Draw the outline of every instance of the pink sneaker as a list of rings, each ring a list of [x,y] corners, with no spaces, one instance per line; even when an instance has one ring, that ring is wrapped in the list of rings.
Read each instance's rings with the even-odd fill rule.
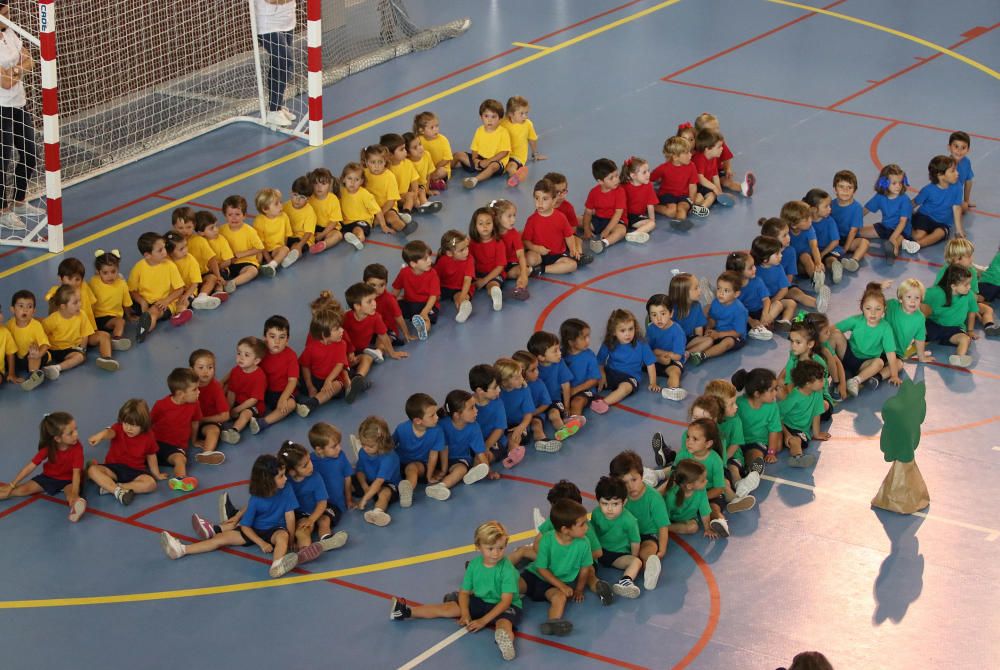
[[[191,518],[191,522],[193,530],[200,539],[205,540],[209,539],[215,536],[215,531],[211,523],[202,518],[197,514],[193,514]]]
[[[508,187],[514,187],[519,186],[520,180],[517,174],[511,174],[506,183]]]
[[[431,189],[439,191],[447,190],[447,182],[442,179],[436,179],[438,180],[431,181],[429,185]]]
[[[222,303],[227,302],[229,295],[226,291],[218,291],[214,293],[213,292],[212,297],[216,298]]]
[[[179,327],[190,321],[193,317],[193,311],[190,309],[185,309],[170,318],[171,326]]]
[[[314,244],[309,247],[309,254],[318,254],[324,251],[327,247],[325,241],[321,241]]]
[[[318,542],[314,542],[298,552],[298,564],[300,565],[314,560],[323,553],[323,546]]]
[[[512,468],[522,461],[525,455],[526,451],[523,446],[519,446],[518,448],[512,449],[502,463],[507,468]]]
[[[530,294],[527,288],[515,287],[512,292],[512,296],[515,300],[524,301],[528,300],[530,298]]]
[[[610,407],[603,398],[597,398],[591,402],[590,407],[595,413],[603,415],[609,411]]]

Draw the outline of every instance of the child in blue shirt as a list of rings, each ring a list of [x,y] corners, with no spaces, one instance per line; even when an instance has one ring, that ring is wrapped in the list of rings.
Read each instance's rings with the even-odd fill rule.
[[[299,551],[298,565],[313,560],[325,551],[335,549],[344,545],[347,540],[347,534],[344,530],[316,542],[312,541],[313,530],[319,531],[319,520],[325,517],[332,521],[328,506],[328,493],[322,476],[314,469],[312,460],[304,447],[291,441],[285,441],[279,450],[278,455],[279,461],[285,466],[289,481],[297,499],[295,537],[296,545]],[[331,524],[327,523],[325,527],[329,528]]]
[[[484,478],[499,479],[500,474],[491,471],[482,432],[476,421],[478,409],[474,395],[457,388],[448,394],[443,408],[440,426],[445,436],[446,448],[442,453],[441,468],[442,477],[439,484],[451,489],[461,481],[470,486]]]
[[[656,359],[655,366],[657,374],[666,376],[666,385],[660,392],[665,399],[680,401],[686,397],[687,393],[680,385],[684,364],[687,358],[685,333],[680,325],[672,319],[669,298],[666,294],[655,294],[647,300],[646,307],[649,323],[646,330],[647,341]]]
[[[880,238],[882,242],[883,252],[888,263],[892,264],[900,249],[915,255],[920,249],[920,244],[913,240],[911,220],[912,216],[912,204],[905,192],[909,183],[905,172],[897,164],[890,164],[883,167],[875,185],[875,193],[864,206],[863,213],[876,212],[881,213],[882,221],[864,226],[860,234],[870,238]]]
[[[512,359],[518,363],[535,407],[534,414],[537,420],[542,423],[546,418],[555,430],[554,439],[560,441],[564,441],[569,437],[577,433],[587,421],[583,416],[568,417],[564,422],[562,412],[553,401],[547,386],[540,377],[540,366],[537,357],[528,351],[520,350],[512,354]],[[532,422],[532,429],[536,440],[544,438],[544,432]],[[558,340],[556,347],[558,351]]]
[[[470,388],[475,398],[478,411],[476,419],[483,437],[488,459],[491,464],[500,460],[506,468],[515,467],[525,456],[525,448],[519,444],[508,441],[508,422],[505,408],[500,396],[499,374],[494,366],[486,364],[479,364],[470,369],[469,374]]]
[[[559,451],[562,445],[561,440],[547,440],[541,419],[535,417],[535,403],[523,377],[520,364],[511,358],[501,358],[495,362],[494,367],[497,371],[501,390],[500,399],[503,403],[508,422],[509,438],[512,443],[528,442],[526,431],[530,428],[533,434],[536,450],[551,453]]]
[[[836,196],[831,203],[831,209],[830,214],[837,226],[841,247],[858,259],[864,256],[870,248],[870,242],[861,235],[864,211],[862,205],[853,199],[858,187],[857,176],[851,170],[840,170],[834,175],[833,186]]]
[[[688,361],[693,365],[698,365],[708,358],[720,355],[728,351],[734,351],[744,347],[747,334],[747,324],[749,315],[746,308],[739,300],[741,280],[740,276],[732,272],[725,272],[718,277],[716,284],[716,298],[709,309],[706,336],[713,340],[713,344],[705,351],[691,354]]]
[[[597,356],[598,361],[601,366],[601,387],[611,391],[604,399],[605,407],[616,404],[630,395],[639,387],[644,370],[648,378],[648,390],[655,392],[660,392],[655,364],[656,360],[652,350],[644,339],[636,317],[628,310],[614,309],[609,317],[604,340]]]
[[[319,422],[310,429],[308,436],[309,441],[314,450],[312,456],[313,466],[322,478],[327,491],[327,511],[318,521],[317,528],[321,541],[330,536],[332,530],[339,522],[346,511],[355,507],[352,497],[351,484],[352,467],[341,446],[341,432],[334,426],[325,422]]]
[[[785,332],[791,327],[791,321],[799,304],[791,295],[791,287],[781,263],[781,243],[777,238],[759,235],[752,242],[749,255],[755,266],[756,278],[762,282],[771,308],[775,314],[772,330],[779,330]],[[824,310],[828,307],[829,291],[821,291],[815,301],[817,310]],[[763,316],[763,300],[761,300]]]
[[[750,329],[748,333],[749,337],[759,340],[766,341],[773,339],[772,326],[783,315],[784,305],[779,301],[772,303],[768,287],[758,275],[755,259],[747,252],[731,252],[727,258],[725,267],[727,272],[731,272],[740,277],[742,284],[739,288],[739,300],[747,310]]]
[[[958,172],[955,159],[949,156],[938,155],[932,158],[928,166],[929,183],[920,190],[914,200],[914,212],[912,224],[914,239],[923,248],[942,241],[951,234],[953,226],[955,236],[961,238],[966,237],[962,221],[962,189],[958,184]]]
[[[565,413],[569,410],[570,402],[570,392],[573,376],[566,364],[562,359],[562,353],[558,336],[545,331],[539,331],[532,334],[527,343],[527,351],[537,358],[539,380],[545,385],[554,406],[560,413]]]
[[[814,188],[807,192],[804,201],[810,208],[813,225],[813,229],[816,233],[820,254],[824,261],[830,269],[833,283],[837,284],[842,278],[843,271],[856,272],[864,255],[858,247],[849,255],[841,245],[839,228],[832,216],[832,200],[830,196],[825,190]]]
[[[398,488],[401,507],[406,508],[412,505],[413,492],[421,476],[430,484],[425,491],[429,497],[439,500],[447,500],[450,494],[446,487],[435,487],[439,480],[436,476],[441,451],[445,449],[444,434],[438,426],[438,406],[434,399],[424,393],[415,393],[408,398],[405,405],[405,412],[409,420],[399,424],[393,432],[392,437],[402,469],[403,475]]]
[[[682,329],[687,339],[686,351],[690,353],[698,351],[702,351],[711,345],[711,340],[703,335],[707,321],[701,302],[702,296],[701,284],[694,276],[688,273],[678,273],[671,278],[667,294],[672,318]]]
[[[400,500],[398,490],[401,479],[400,460],[394,449],[394,442],[389,432],[388,425],[381,417],[369,416],[360,423],[357,436],[361,446],[352,481],[353,489],[351,494],[358,497],[357,509],[364,511],[370,501],[374,501],[374,509],[364,512],[364,520],[372,525],[383,527],[391,523],[391,517],[387,512],[388,507],[392,502]]]
[[[572,376],[570,383],[570,405],[569,410],[571,415],[581,415],[588,405],[598,413],[607,412],[607,406],[603,399],[596,396],[597,387],[601,379],[600,369],[595,355],[590,348],[590,327],[585,321],[575,318],[569,318],[560,325],[560,337],[563,359]]]
[[[971,146],[971,139],[968,133],[961,131],[954,131],[949,137],[949,153],[956,162],[956,167],[958,174],[958,184],[963,192],[962,212],[966,212],[970,208],[975,208],[975,203],[971,201],[971,192],[975,175],[970,160],[967,155]]]

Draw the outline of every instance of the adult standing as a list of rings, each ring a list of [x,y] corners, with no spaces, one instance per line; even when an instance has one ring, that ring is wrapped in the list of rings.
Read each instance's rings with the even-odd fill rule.
[[[284,105],[285,90],[292,70],[291,49],[292,34],[296,21],[296,0],[254,0],[259,44],[269,53],[267,73],[268,105],[266,120],[270,124],[286,127],[294,123],[295,117]]]
[[[0,23],[0,227],[15,230],[25,230],[26,226],[21,217],[27,215],[44,215],[44,211],[25,202],[28,181],[32,178],[36,170],[36,145],[33,119],[26,109],[26,95],[22,80],[25,73],[30,72],[35,63],[16,32],[4,23]],[[14,162],[13,171],[13,191],[8,199],[9,183],[8,168],[12,158]],[[9,19],[10,10],[7,2],[0,2],[0,13],[5,19]]]

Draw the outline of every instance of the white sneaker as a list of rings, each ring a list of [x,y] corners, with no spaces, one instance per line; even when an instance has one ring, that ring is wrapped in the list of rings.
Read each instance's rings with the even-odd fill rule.
[[[750,329],[748,334],[750,338],[762,341],[769,341],[773,339],[773,333],[764,326],[760,325]]]
[[[675,401],[681,401],[685,399],[687,395],[686,390],[677,386],[676,388],[663,388],[661,391],[661,396],[665,399]]]
[[[840,262],[844,270],[851,272],[858,272],[860,265],[858,261],[852,258],[843,258]]]
[[[626,234],[625,239],[628,242],[636,244],[644,244],[648,242],[650,238],[649,234],[644,232],[637,231],[633,231]]]
[[[463,478],[463,484],[470,485],[479,481],[487,477],[489,473],[489,466],[485,463],[480,463],[469,469]]]
[[[288,127],[292,125],[292,122],[284,114],[279,111],[268,111],[265,118],[267,124],[282,127]]]
[[[384,362],[384,355],[380,350],[372,348],[364,348],[363,353],[368,355],[372,358],[374,363],[377,364]]]
[[[218,308],[221,304],[221,300],[216,297],[205,295],[199,295],[192,300],[191,306],[195,309],[200,309],[209,310]]]
[[[273,578],[278,578],[283,576],[293,569],[298,564],[298,554],[295,552],[290,552],[279,559],[273,561],[269,569],[269,576]]]
[[[26,230],[27,227],[20,217],[12,211],[6,211],[0,214],[0,228],[3,228],[16,231],[21,231]]]
[[[831,262],[830,270],[831,272],[831,279],[834,284],[838,284],[842,281],[844,268],[842,264],[839,260],[835,259]]]
[[[364,519],[366,522],[379,527],[386,527],[391,521],[391,517],[385,512],[378,508],[364,512]]]
[[[846,383],[848,394],[853,397],[855,397],[859,394],[860,386],[860,382],[857,377],[851,377]]]
[[[820,289],[825,286],[825,271],[822,269],[818,269],[813,273],[812,277],[814,292],[819,293]]]
[[[295,114],[294,114],[286,107],[281,107],[278,111],[290,122],[294,122],[297,118]]]
[[[503,304],[503,298],[502,291],[499,286],[494,286],[490,288],[489,294],[492,300],[493,306],[493,311],[501,311]]]
[[[655,488],[661,483],[656,475],[656,471],[650,468],[644,466],[643,469],[642,479],[644,483],[648,484],[650,487]]]
[[[297,249],[292,249],[284,259],[282,260],[281,265],[283,268],[287,268],[296,262],[300,257],[300,253]]]
[[[168,557],[175,560],[181,557],[185,554],[185,550],[183,544],[178,540],[167,532],[163,531],[160,535],[160,540],[161,546]]]
[[[546,519],[541,513],[541,512],[537,507],[532,509],[533,525],[536,530],[542,525],[543,525]]]
[[[455,319],[456,322],[463,323],[467,321],[472,311],[472,305],[470,300],[466,300],[461,303],[458,309]]]
[[[737,498],[741,498],[745,497],[758,488],[760,481],[760,475],[755,471],[751,471],[748,475],[739,481],[735,489],[735,494]]]
[[[397,486],[400,508],[408,508],[412,506],[413,496],[414,490],[412,485],[408,480],[404,479]]]
[[[662,569],[661,562],[658,556],[654,555],[649,556],[646,560],[644,575],[644,588],[648,591],[656,588]]]
[[[594,238],[589,241],[589,248],[593,254],[602,254],[606,247],[601,239]]]
[[[972,357],[969,355],[959,355],[955,354],[949,356],[949,364],[953,366],[967,368],[972,365]]]
[[[832,294],[829,288],[824,286],[818,292],[816,298],[816,310],[820,313],[825,313],[829,307],[829,305]]]
[[[352,232],[344,233],[343,239],[349,244],[359,251],[363,249],[364,245],[362,241],[354,234]]]
[[[903,239],[901,245],[904,251],[910,254],[917,254],[921,248],[920,244],[913,240]]]
[[[28,216],[41,217],[46,216],[47,213],[45,209],[33,205],[27,202],[22,203],[16,203],[12,206],[11,211],[18,216]]]
[[[43,366],[42,371],[47,379],[51,381],[59,378],[61,372],[60,368],[56,365]]]
[[[729,537],[730,534],[727,521],[723,518],[719,518],[710,520],[710,528],[716,532],[721,537]]]
[[[426,487],[425,492],[428,497],[441,501],[445,501],[450,498],[451,492],[449,488],[443,484],[440,483],[432,485]]]

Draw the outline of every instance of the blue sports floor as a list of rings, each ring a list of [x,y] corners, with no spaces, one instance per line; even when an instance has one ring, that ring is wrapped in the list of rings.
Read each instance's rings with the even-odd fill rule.
[[[213,518],[221,490],[244,501],[251,462],[286,439],[304,442],[312,420],[330,421],[349,434],[368,413],[400,423],[406,397],[421,390],[441,401],[450,389],[467,387],[467,369],[520,349],[536,327],[554,330],[570,315],[589,320],[596,349],[609,311],[621,305],[640,313],[646,296],[666,289],[672,268],[715,276],[727,251],[749,247],[757,222],[815,186],[829,190],[834,172],[851,168],[862,182],[857,198],[866,200],[881,163],[898,162],[919,189],[930,156],[947,152],[948,133],[958,128],[971,133],[977,209],[965,219],[980,264],[988,263],[1000,244],[1000,85],[1000,5],[990,0],[807,3],[833,14],[813,14],[806,5],[764,0],[480,1],[407,0],[413,20],[424,25],[471,15],[472,29],[455,39],[349,78],[324,92],[328,145],[312,151],[256,126],[237,124],[65,191],[67,252],[59,256],[0,249],[0,297],[7,317],[10,294],[23,287],[44,295],[63,256],[78,256],[90,270],[95,249],[119,248],[127,270],[138,257],[134,241],[143,230],[166,231],[173,207],[217,208],[228,194],[251,196],[264,185],[287,190],[294,178],[322,165],[336,172],[382,133],[408,130],[415,112],[434,109],[455,149],[468,145],[481,99],[527,96],[547,162],[531,166],[531,182],[551,169],[568,175],[571,201],[581,212],[594,158],[639,154],[656,166],[665,137],[706,109],[718,115],[738,171],[755,170],[758,193],[678,234],[661,225],[647,246],[620,245],[575,274],[531,283],[531,299],[493,313],[481,297],[466,325],[455,324],[450,304],[428,342],[406,346],[411,358],[374,368],[370,393],[351,407],[338,402],[228,448],[224,466],[192,466],[201,488],[184,495],[161,489],[125,508],[89,489],[90,510],[79,524],[68,524],[62,497],[0,501],[0,667],[30,668],[135,664],[150,668],[398,667],[419,656],[426,668],[492,668],[503,664],[488,631],[448,641],[457,626],[446,620],[390,623],[389,596],[430,603],[459,586],[476,524],[495,517],[517,534],[531,529],[531,507],[544,508],[548,483],[567,477],[589,493],[616,451],[633,447],[646,459],[650,433],[660,430],[676,445],[690,401],[674,404],[644,390],[589,424],[556,455],[534,454],[501,480],[458,489],[446,504],[418,495],[411,510],[391,509],[393,524],[380,530],[348,514],[349,543],[278,582],[267,579],[266,559],[253,548],[168,561],[157,540],[163,528],[188,539],[192,512]],[[567,609],[576,630],[566,638],[542,638],[538,629],[546,608],[529,602],[517,646],[520,667],[776,668],[804,649],[822,650],[838,668],[987,668],[1000,661],[1000,525],[989,503],[1000,469],[996,398],[1000,385],[1000,344],[982,339],[973,344],[973,368],[926,367],[928,412],[917,458],[933,499],[927,514],[905,517],[871,510],[869,503],[888,467],[878,448],[880,406],[895,391],[886,385],[841,405],[813,470],[770,466],[753,511],[730,516],[732,538],[710,542],[699,534],[671,543],[659,589],[603,609],[593,595]],[[400,239],[378,234],[360,255],[344,245],[242,289],[225,305],[120,356],[122,370],[110,375],[89,364],[29,394],[7,385],[0,389],[0,479],[9,480],[34,453],[42,413],[63,409],[77,417],[83,438],[113,422],[121,402],[136,395],[152,402],[166,394],[165,376],[199,346],[215,350],[220,374],[232,366],[238,337],[261,334],[264,319],[277,312],[291,319],[293,347],[300,351],[308,326],[308,301],[327,288],[339,296],[369,262],[398,268]],[[472,209],[502,195],[518,204],[520,224],[531,211],[531,188],[510,189],[496,179],[470,192],[453,183],[440,214],[422,217],[416,236],[436,248],[445,229],[466,229]],[[874,257],[835,289],[830,315],[836,321],[854,312],[866,281],[915,277],[929,283],[943,258],[941,244],[891,266]],[[708,381],[745,367],[784,365],[788,343],[777,336],[687,372],[683,384],[695,396]]]

